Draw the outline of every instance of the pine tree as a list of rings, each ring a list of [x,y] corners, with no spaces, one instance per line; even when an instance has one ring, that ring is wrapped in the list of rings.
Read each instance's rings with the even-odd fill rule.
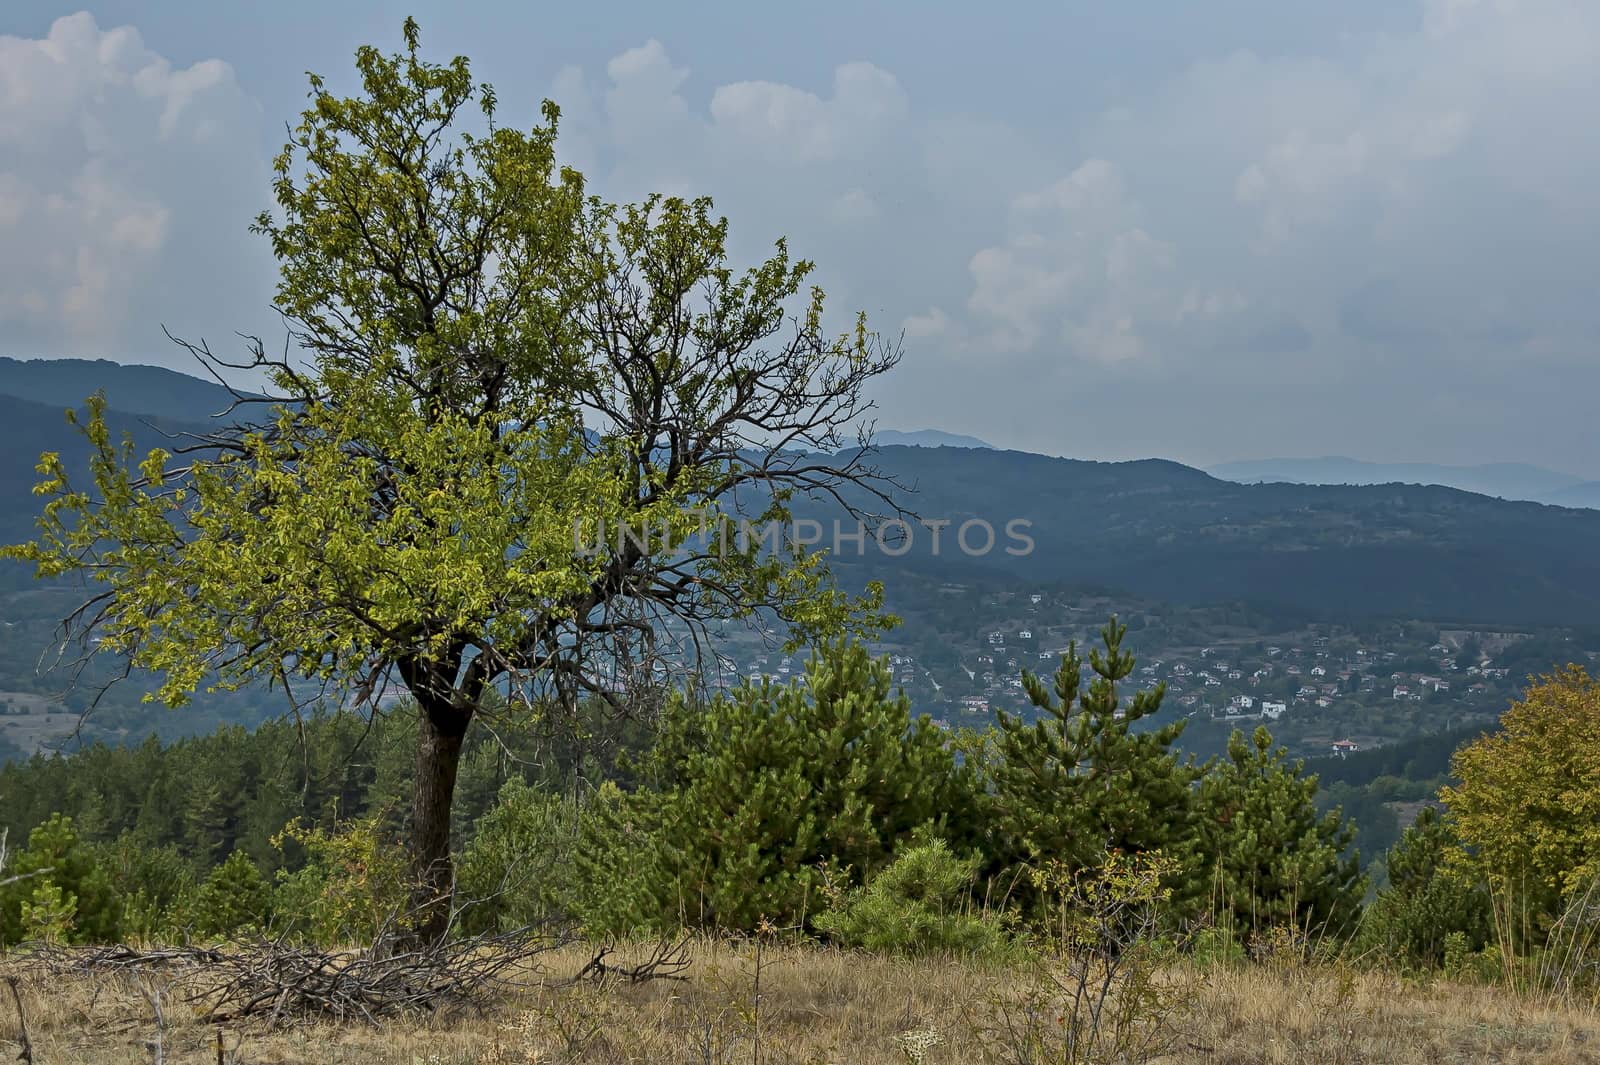
[[[826,904],[817,890],[825,868],[836,882],[856,882],[888,863],[898,846],[922,826],[935,825],[941,833],[970,836],[973,808],[972,774],[956,766],[944,733],[924,717],[913,722],[907,697],[892,693],[889,668],[857,644],[826,646],[811,659],[802,682],[748,684],[697,713],[688,699],[679,697],[669,710],[663,734],[642,772],[656,787],[602,800],[592,808],[592,846],[581,859],[585,916],[589,925],[620,932],[632,925],[670,926],[678,923],[727,929],[752,929],[764,918],[780,925],[802,924]]]
[[[1487,884],[1473,880],[1469,872],[1453,867],[1450,857],[1460,849],[1460,840],[1449,823],[1433,807],[1425,807],[1387,856],[1388,883],[1368,909],[1362,933],[1380,953],[1393,961],[1434,968],[1445,962],[1447,941],[1455,934],[1466,951],[1478,951],[1491,939],[1492,915]]]
[[[211,872],[196,894],[190,914],[196,932],[205,936],[230,935],[244,930],[264,928],[267,924],[272,894],[271,886],[248,855],[240,850],[234,850],[224,862]]]
[[[1336,810],[1319,815],[1315,802],[1318,777],[1303,775],[1304,761],[1287,762],[1285,748],[1274,748],[1269,730],[1259,726],[1250,740],[1237,730],[1230,737],[1227,757],[1209,765],[1200,788],[1205,856],[1210,865],[1213,912],[1231,929],[1248,932],[1284,927],[1306,932],[1345,934],[1352,930],[1367,885],[1351,846],[1355,832]]]
[[[1032,724],[999,710],[988,766],[994,857],[1019,892],[1026,893],[1026,877],[1018,875],[1023,866],[1058,861],[1067,871],[1099,867],[1111,851],[1132,855],[1160,850],[1178,869],[1174,898],[1181,908],[1194,894],[1189,873],[1195,866],[1194,766],[1171,749],[1184,727],[1183,719],[1143,730],[1160,709],[1165,685],[1137,692],[1125,706],[1119,699],[1116,686],[1132,674],[1136,659],[1121,647],[1126,628],[1114,618],[1102,630],[1104,649],[1092,649],[1088,662],[1094,678],[1083,688],[1083,663],[1073,642],[1055,674],[1052,693],[1034,674],[1024,673],[1024,689],[1040,717]]]
[[[0,890],[0,944],[17,942],[30,932],[28,912],[34,925],[48,918],[49,929],[60,932],[74,942],[106,942],[118,936],[121,908],[107,871],[99,865],[93,850],[81,841],[70,818],[56,815],[30,832],[27,848],[17,855],[9,874],[20,878]]]

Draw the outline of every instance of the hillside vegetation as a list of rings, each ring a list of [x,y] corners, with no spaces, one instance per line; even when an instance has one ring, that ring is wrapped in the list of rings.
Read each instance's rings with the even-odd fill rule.
[[[936,556],[928,529],[914,524],[908,552],[891,558],[868,541],[864,556],[844,543],[840,563],[862,562],[868,576],[890,578],[909,569],[959,578],[974,569],[1042,582],[1087,581],[1180,603],[1259,602],[1335,618],[1420,617],[1486,624],[1588,624],[1600,613],[1600,562],[1587,547],[1600,539],[1600,512],[1505,501],[1448,488],[1398,484],[1367,486],[1236,484],[1166,460],[1102,463],[988,449],[889,445],[878,449],[873,460],[886,476],[912,489],[904,503],[921,518],[949,521]],[[43,375],[32,362],[1,365],[0,410],[22,444],[0,454],[0,534],[11,540],[32,533],[34,466],[41,451],[59,451],[72,471],[85,469],[87,449],[61,415],[103,381],[83,373]],[[228,393],[197,378],[184,378],[193,394],[157,404],[148,399],[179,374],[149,367],[124,367],[107,387],[108,425],[116,435],[129,431],[143,447],[164,442],[166,433],[205,431],[204,415],[226,408]],[[956,529],[973,518],[988,522],[997,534],[993,550],[970,556],[955,543]],[[832,546],[835,521],[852,533],[855,521],[835,508],[800,504],[794,514],[824,523],[823,546]],[[1025,555],[1007,554],[1006,522],[1022,519],[1035,547]],[[21,566],[5,564],[5,579],[15,588],[23,578]]]
[[[1013,1065],[1024,1058],[994,1031],[1003,1021],[998,1005],[1022,983],[1018,973],[954,958],[901,959],[801,946],[763,946],[748,943],[696,940],[689,943],[687,979],[630,985],[625,979],[569,984],[594,955],[586,945],[571,945],[540,956],[540,970],[487,1016],[364,1025],[221,1026],[225,1061],[338,1062],[344,1065],[697,1065],[762,1061],[774,1065]],[[1262,966],[1222,965],[1170,975],[1188,997],[1168,1031],[1166,1065],[1581,1065],[1600,1061],[1600,1019],[1592,1009],[1470,984],[1408,981],[1388,975],[1281,960]],[[115,1065],[149,1058],[148,1044],[160,1036],[168,1061],[214,1062],[219,1029],[175,1007],[183,985],[168,975],[154,985],[166,998],[166,1028],[158,1032],[148,999],[132,981],[46,980],[24,974],[19,988],[39,1062]],[[617,961],[625,965],[649,956],[649,945],[623,945]]]
[[[1169,1061],[1584,1060],[1600,995],[1600,685],[1577,660],[1600,595],[1599,514],[1496,501],[1448,489],[1231,485],[1171,462],[1091,463],[981,450],[886,447],[875,459],[847,446],[902,351],[865,321],[834,332],[814,268],[782,239],[748,268],[709,199],[654,196],[630,205],[595,196],[556,148],[559,108],[513,123],[464,57],[430,62],[408,18],[401,52],[358,49],[356,96],[338,96],[319,75],[273,166],[272,206],[254,221],[280,265],[274,299],[298,356],[246,343],[242,365],[189,346],[209,369],[260,374],[282,397],[258,425],[213,427],[193,451],[117,406],[142,402],[134,372],[52,434],[40,424],[34,537],[0,547],[43,582],[6,597],[8,632],[31,646],[47,605],[72,604],[55,642],[89,673],[177,710],[218,691],[283,697],[283,720],[167,745],[126,732],[72,755],[42,753],[0,768],[0,972],[19,1061],[124,1059],[135,1038],[152,1060],[669,1061],[812,1065],[853,1060],[1071,1065]],[[1456,707],[1450,672],[1470,691],[1570,651],[1448,762],[1393,752],[1438,790],[1390,795],[1418,807],[1373,878],[1350,819],[1263,722],[1283,717],[1310,744],[1312,715],[1345,691],[1401,731],[1418,707]],[[914,572],[1008,626],[983,633],[982,689],[956,724],[919,712],[900,681],[914,660],[880,646],[895,627],[883,579]],[[1224,602],[1230,642],[1141,667],[1115,613],[1088,640],[1081,612],[1038,591],[989,597],[950,576],[975,572],[1089,583],[1191,603]],[[921,540],[844,563],[830,541],[689,545],[706,524],[799,528],[882,507],[956,527],[987,522],[1010,542],[965,558]],[[1429,618],[1429,623],[1291,630],[1287,649],[1241,634],[1256,601],[1261,613]],[[1223,691],[1253,718],[1203,760],[1180,744],[1205,705]],[[49,370],[12,411],[22,425],[66,384]],[[1335,784],[1374,798],[1381,759]],[[7,717],[35,717],[38,692],[3,693]],[[755,625],[778,663],[728,634]],[[1460,703],[1462,725],[1480,723],[1482,698]],[[1448,1007],[1424,988],[1468,988]]]

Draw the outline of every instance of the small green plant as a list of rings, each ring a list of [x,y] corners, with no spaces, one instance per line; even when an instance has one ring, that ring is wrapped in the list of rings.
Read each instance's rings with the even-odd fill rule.
[[[335,832],[292,823],[272,839],[279,848],[299,847],[307,857],[304,865],[294,873],[279,871],[271,909],[288,923],[285,928],[322,945],[369,944],[404,925],[409,882],[405,855],[398,845],[382,837],[377,817],[352,823]]]
[[[479,821],[458,865],[457,891],[462,910],[462,925],[467,932],[502,931],[543,923],[566,915],[575,892],[573,863],[580,836],[582,809],[570,798],[560,797],[513,777],[501,788],[494,807]]]
[[[266,926],[271,904],[271,887],[248,856],[241,851],[234,851],[223,864],[214,869],[195,893],[188,909],[194,932],[204,936],[229,936],[262,928]]]
[[[999,916],[974,911],[970,893],[981,858],[961,858],[952,853],[941,838],[910,846],[864,887],[846,891],[833,890],[829,909],[816,917],[815,926],[840,944],[875,952],[915,955],[935,953],[994,956],[1006,953],[1011,944]]]
[[[1188,969],[1174,965],[1169,942],[1162,938],[1171,917],[1172,889],[1167,885],[1176,864],[1155,851],[1134,855],[1111,853],[1100,866],[1077,870],[1052,862],[1032,874],[1046,915],[1034,941],[1037,957],[1029,980],[1021,991],[1003,991],[993,997],[994,1017],[978,1025],[1009,1065],[1091,1065],[1153,1061],[1171,1052],[1179,1036],[1178,1026],[1190,996]]]
[[[31,830],[27,848],[9,858],[10,870],[0,887],[0,946],[46,935],[76,943],[111,941],[119,935],[123,904],[94,849],[82,841],[71,819],[58,814]]]
[[[77,897],[66,892],[56,883],[46,880],[37,883],[21,904],[19,913],[25,941],[47,944],[56,944],[66,941],[76,924],[77,910]]]

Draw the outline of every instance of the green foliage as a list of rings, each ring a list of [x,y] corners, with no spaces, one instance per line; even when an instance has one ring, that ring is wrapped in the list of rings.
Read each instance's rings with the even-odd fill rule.
[[[272,720],[251,731],[232,725],[209,735],[162,744],[153,739],[132,747],[93,746],[74,753],[38,757],[0,768],[0,829],[7,829],[14,844],[57,812],[70,817],[81,839],[128,850],[112,863],[133,861],[138,850],[172,849],[202,876],[235,850],[243,850],[265,872],[283,859],[272,840],[291,819],[332,829],[335,821],[376,817],[395,832],[401,827],[393,796],[409,789],[414,771],[415,723],[402,711],[369,720],[356,713],[313,714],[298,720]],[[507,776],[537,763],[540,781],[552,787],[568,787],[580,759],[562,730],[540,729],[535,722],[475,737],[467,742],[457,809],[458,831],[466,832],[487,810]],[[611,731],[593,707],[582,707],[592,746],[605,748],[605,759],[584,755],[584,769],[602,776],[614,773],[616,753],[640,742],[632,735]]]
[[[19,920],[22,941],[52,944],[64,943],[75,930],[77,923],[77,897],[63,890],[59,884],[47,878],[35,881],[30,892],[23,896],[20,903]]]
[[[826,332],[823,295],[781,238],[768,258],[743,272],[729,266],[728,228],[709,200],[654,196],[620,207],[585,193],[582,175],[557,163],[555,104],[528,130],[499,124],[494,89],[473,79],[466,58],[428,62],[409,18],[402,53],[357,50],[358,94],[342,98],[312,74],[310,102],[273,164],[273,209],[255,220],[280,266],[274,302],[304,360],[275,359],[255,343],[246,366],[266,373],[276,396],[253,423],[226,427],[179,458],[113,433],[102,392],[77,416],[89,455],[87,479],[49,451],[37,463],[43,508],[35,540],[0,549],[0,557],[33,564],[37,576],[93,579],[93,608],[73,613],[86,646],[161,677],[153,698],[181,707],[201,688],[233,690],[259,681],[365,699],[382,680],[404,684],[420,712],[411,824],[416,901],[431,908],[421,934],[442,935],[452,881],[450,819],[461,741],[486,699],[518,687],[528,699],[574,682],[595,691],[618,659],[654,666],[654,637],[665,616],[690,625],[775,616],[798,642],[881,631],[894,621],[881,610],[881,585],[849,595],[831,578],[822,551],[760,542],[681,550],[709,524],[723,532],[749,518],[777,525],[794,491],[826,494],[868,478],[857,459],[793,461],[795,453],[833,454],[870,406],[865,387],[899,359],[858,317],[852,331]],[[192,797],[197,848],[220,860],[230,796],[201,785]],[[213,370],[237,366],[194,348]]]
[[[1146,729],[1161,707],[1164,687],[1138,691],[1125,706],[1119,699],[1116,686],[1132,674],[1136,660],[1121,648],[1126,629],[1114,619],[1101,631],[1105,650],[1092,649],[1089,662],[1094,677],[1085,689],[1082,684],[1082,662],[1073,643],[1055,675],[1053,696],[1038,677],[1024,674],[1025,691],[1041,715],[1034,724],[998,711],[994,748],[987,756],[992,826],[997,854],[1005,865],[1056,863],[1074,872],[1097,867],[1108,853],[1138,854],[1161,851],[1184,898],[1199,895],[1192,874],[1197,861],[1193,788],[1197,772],[1172,749],[1186,722],[1181,720]]]
[[[1323,934],[1345,935],[1353,930],[1367,884],[1350,846],[1354,833],[1336,810],[1320,816],[1316,806],[1317,777],[1304,775],[1304,762],[1288,763],[1285,748],[1274,748],[1270,731],[1259,726],[1250,740],[1236,730],[1230,739],[1227,758],[1207,767],[1199,791],[1203,850],[1210,867],[1213,911],[1225,927],[1247,935],[1280,926]]]
[[[80,839],[70,819],[58,815],[31,831],[26,849],[15,855],[6,876],[18,878],[0,888],[0,945],[17,943],[34,934],[48,934],[74,942],[102,942],[116,938],[121,926],[121,907],[106,869],[99,863],[94,849]]]
[[[268,924],[273,893],[271,886],[251,859],[241,851],[235,851],[220,865],[214,869],[199,888],[187,909],[194,933],[201,936],[230,936],[265,929]]]
[[[181,934],[185,919],[180,911],[187,900],[191,899],[196,888],[194,866],[175,845],[149,846],[142,844],[128,831],[110,842],[95,844],[97,862],[108,872],[115,894],[121,901],[122,916],[120,933],[123,937],[152,939]]]
[[[504,931],[543,924],[564,917],[576,894],[574,873],[580,839],[580,818],[586,814],[577,803],[513,778],[502,787],[495,805],[478,823],[459,861],[457,893],[462,907],[462,926],[467,932]]]
[[[827,911],[816,916],[815,927],[837,943],[874,952],[914,955],[941,954],[999,957],[1013,949],[1000,915],[976,911],[970,892],[982,860],[978,855],[963,858],[953,854],[943,839],[934,839],[907,847],[864,886],[835,893]]]
[[[1388,883],[1367,910],[1362,929],[1363,942],[1397,964],[1424,968],[1443,967],[1447,973],[1464,969],[1466,956],[1482,950],[1491,938],[1491,909],[1487,886],[1459,868],[1451,868],[1450,856],[1460,849],[1460,841],[1449,822],[1432,807],[1425,807],[1387,856]]]
[[[1457,751],[1453,765],[1459,783],[1440,792],[1461,845],[1450,853],[1454,865],[1469,877],[1486,882],[1495,901],[1502,947],[1541,942],[1561,913],[1600,878],[1600,685],[1579,667],[1572,666],[1538,680],[1502,717],[1500,730]]]
[[[291,823],[274,841],[279,847],[304,851],[305,863],[294,872],[279,871],[270,909],[278,920],[278,930],[327,946],[375,943],[383,933],[402,928],[409,884],[404,853],[393,841],[384,838],[376,820],[369,819],[340,826],[335,832]],[[249,874],[241,872],[237,882],[250,891]]]
[[[912,721],[908,699],[893,694],[887,662],[874,661],[859,644],[827,644],[810,659],[804,680],[787,685],[749,684],[697,711],[686,698],[674,701],[660,739],[641,772],[655,786],[597,801],[586,845],[579,851],[581,913],[591,930],[624,931],[636,927],[666,928],[680,925],[749,930],[765,919],[781,926],[803,924],[824,905],[818,891],[824,873],[837,880],[871,877],[920,826],[939,824],[959,839],[972,828],[972,774],[957,767],[944,735],[925,718]]]
[[[1079,868],[1049,859],[1030,873],[1040,901],[1036,963],[1018,988],[994,996],[994,1020],[986,1021],[986,1042],[1001,1052],[1001,1060],[1027,1065],[1096,1065],[1103,1062],[1142,1062],[1165,1059],[1176,1048],[1189,995],[1182,970],[1173,967],[1164,934],[1177,916],[1171,884],[1180,873],[1176,864],[1154,851],[1133,855],[1112,852]]]

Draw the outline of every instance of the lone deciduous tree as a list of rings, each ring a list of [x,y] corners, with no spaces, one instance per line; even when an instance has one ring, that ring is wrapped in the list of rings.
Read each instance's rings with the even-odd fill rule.
[[[1498,940],[1505,954],[1543,940],[1564,911],[1587,906],[1600,882],[1600,681],[1578,665],[1570,664],[1550,674],[1535,677],[1524,693],[1500,718],[1500,728],[1460,748],[1452,759],[1452,772],[1459,782],[1440,791],[1459,844],[1448,851],[1454,869],[1489,886]]]
[[[771,258],[742,273],[729,269],[725,225],[706,201],[655,197],[623,207],[586,195],[581,176],[555,162],[556,106],[527,133],[498,125],[493,89],[473,83],[465,58],[439,65],[420,58],[416,24],[406,21],[404,52],[358,51],[361,94],[344,99],[313,75],[309,105],[275,164],[275,209],[256,220],[281,265],[275,303],[290,331],[281,357],[251,339],[242,360],[184,343],[220,381],[240,370],[268,376],[272,397],[238,394],[227,427],[142,456],[107,430],[98,397],[80,423],[91,449],[92,485],[69,484],[66,462],[47,453],[39,465],[46,502],[37,540],[5,549],[47,576],[82,574],[95,590],[67,620],[68,633],[163,677],[156,697],[179,706],[200,686],[234,687],[267,677],[294,693],[361,701],[393,678],[411,694],[419,724],[411,832],[418,932],[427,939],[447,930],[452,880],[449,813],[464,735],[491,693],[523,706],[554,695],[622,698],[630,682],[659,676],[667,637],[698,651],[712,623],[761,615],[788,624],[798,640],[882,626],[878,587],[850,596],[834,586],[819,554],[741,529],[784,519],[792,493],[833,495],[854,484],[889,502],[888,491],[844,435],[872,406],[863,389],[899,355],[858,320],[842,335],[823,331],[823,296],[780,239]]]

